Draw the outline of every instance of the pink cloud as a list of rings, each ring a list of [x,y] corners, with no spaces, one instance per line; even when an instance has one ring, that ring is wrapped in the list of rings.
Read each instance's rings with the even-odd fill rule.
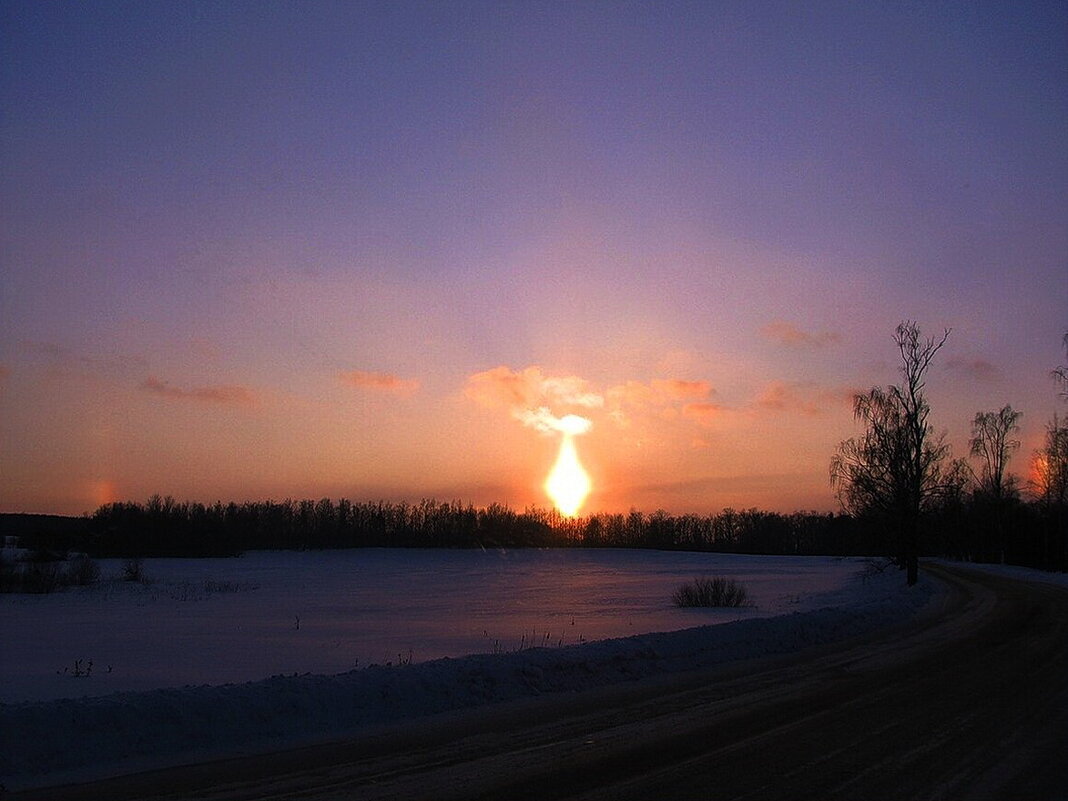
[[[683,415],[703,425],[708,425],[721,416],[726,410],[722,405],[705,401],[687,404],[683,408]]]
[[[711,394],[712,390],[711,386],[707,381],[674,379],[654,379],[651,383],[652,389],[667,399],[680,401],[685,400],[696,400],[706,398]]]
[[[343,384],[363,389],[398,395],[410,395],[418,389],[420,383],[415,379],[404,379],[392,374],[357,370],[339,372],[339,377]]]
[[[465,396],[483,406],[492,409],[506,409],[512,417],[527,426],[549,436],[562,431],[569,433],[584,433],[593,423],[587,418],[571,413],[561,416],[567,407],[580,407],[585,410],[604,406],[604,398],[592,389],[587,381],[577,376],[545,376],[537,365],[515,372],[504,365],[469,376],[465,388]],[[576,424],[583,430],[575,430]]]
[[[655,401],[655,393],[651,386],[638,381],[629,380],[624,383],[610,388],[605,394],[610,406],[618,409],[623,406],[640,407],[651,404]]]
[[[469,376],[465,388],[465,395],[486,408],[506,410],[523,423],[535,427],[534,420],[556,420],[556,415],[582,407],[581,414],[589,414],[596,410],[603,410],[614,423],[622,427],[628,427],[643,420],[648,423],[677,420],[684,417],[700,424],[706,424],[725,409],[710,400],[716,394],[709,381],[674,378],[660,378],[647,381],[628,380],[601,391],[579,376],[546,376],[538,365],[516,370],[501,366]]]
[[[519,371],[514,371],[504,365],[469,376],[465,389],[465,396],[488,408],[531,409],[543,406],[559,405],[592,408],[603,406],[604,400],[601,395],[593,391],[587,381],[577,376],[545,376],[539,366],[531,366]]]
[[[824,388],[812,384],[781,381],[777,380],[767,384],[755,400],[754,405],[757,409],[772,412],[797,412],[810,416],[816,416],[831,408],[841,405],[851,405],[855,391],[846,387],[832,388]]]
[[[542,379],[539,367],[529,367],[521,371],[514,371],[504,366],[500,366],[468,376],[464,395],[481,405],[492,408],[529,408],[537,406],[540,401],[540,387]]]
[[[764,337],[775,343],[791,347],[820,347],[841,342],[842,336],[836,332],[827,332],[811,333],[803,330],[794,324],[786,321],[776,320],[764,326],[761,330]]]
[[[708,381],[675,379],[654,379],[647,384],[638,381],[630,380],[609,389],[605,394],[610,405],[617,408],[624,406],[635,408],[650,406],[663,406],[686,401],[696,401],[707,399],[714,391]]]
[[[236,406],[255,406],[258,402],[256,393],[249,388],[238,385],[223,385],[185,389],[173,386],[168,381],[163,381],[154,376],[150,376],[139,385],[142,390],[164,397],[180,400],[187,400]]]
[[[808,415],[816,415],[819,410],[815,403],[805,396],[809,394],[803,391],[796,385],[781,381],[773,381],[766,386],[756,400],[756,406],[762,409],[776,411],[799,411]]]

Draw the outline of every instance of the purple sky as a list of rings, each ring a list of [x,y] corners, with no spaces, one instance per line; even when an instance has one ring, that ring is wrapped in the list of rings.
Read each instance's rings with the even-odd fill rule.
[[[848,392],[897,381],[893,328],[911,318],[929,334],[954,329],[928,380],[934,421],[963,457],[973,414],[1009,403],[1025,413],[1014,470],[1024,476],[1047,419],[1064,410],[1048,372],[1066,359],[1060,339],[1068,328],[1068,7],[1063,2],[869,3],[48,3],[7,1],[0,6],[0,193],[0,510],[80,513],[105,500],[163,494],[197,500],[334,496],[547,503],[540,488],[560,440],[523,424],[523,411],[582,412],[594,426],[575,442],[595,485],[587,509],[836,508],[826,476],[835,445],[856,432]]]

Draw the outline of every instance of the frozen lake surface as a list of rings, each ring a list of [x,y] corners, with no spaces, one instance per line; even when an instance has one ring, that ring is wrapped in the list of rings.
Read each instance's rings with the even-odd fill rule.
[[[859,560],[823,557],[760,557],[704,553],[606,549],[425,550],[364,549],[308,552],[253,552],[233,559],[150,559],[143,562],[149,585],[120,581],[121,560],[100,560],[103,578],[98,585],[45,595],[0,596],[0,630],[6,643],[0,655],[0,703],[52,699],[191,685],[237,683],[296,673],[335,674],[374,664],[417,662],[476,653],[506,653],[536,647],[558,647],[605,639],[805,611],[850,602],[862,588]],[[670,602],[673,589],[696,576],[736,577],[748,586],[753,606],[741,609],[676,609]]]

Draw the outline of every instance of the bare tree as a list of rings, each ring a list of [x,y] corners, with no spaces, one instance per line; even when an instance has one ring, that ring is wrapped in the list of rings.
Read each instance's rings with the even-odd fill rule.
[[[887,522],[897,535],[897,556],[907,571],[908,585],[915,584],[918,576],[919,532],[921,515],[950,488],[958,485],[961,477],[959,463],[945,464],[950,451],[942,435],[935,435],[928,422],[930,407],[925,397],[926,374],[935,355],[948,339],[950,332],[947,328],[939,339],[922,337],[918,325],[908,320],[897,327],[894,338],[900,352],[902,383],[882,389],[877,387],[854,397],[854,416],[867,425],[863,436],[842,442],[831,462],[831,481],[844,508],[856,515],[875,516]]]
[[[1018,421],[1023,414],[1013,409],[1010,404],[995,412],[978,412],[972,422],[972,437],[969,442],[971,455],[981,460],[978,478],[980,490],[995,501],[1001,501],[1015,492],[1015,481],[1011,475],[1006,476],[1006,466],[1013,452],[1020,447],[1020,442],[1011,436],[1019,430]]]
[[[1061,397],[1068,401],[1068,364],[1059,366],[1053,370],[1051,374],[1057,382],[1062,388]],[[1068,355],[1068,332],[1066,332],[1062,341],[1066,351],[1066,355]]]
[[[1055,414],[1052,420],[1047,426],[1044,446],[1034,453],[1032,465],[1032,479],[1030,483],[1030,491],[1038,501],[1047,507],[1068,505],[1068,424],[1062,424]]]
[[[993,531],[1001,563],[1005,563],[1007,546],[1005,518],[1008,504],[1017,494],[1015,478],[1006,472],[1007,464],[1013,452],[1020,447],[1020,442],[1011,436],[1020,429],[1017,423],[1022,414],[1008,405],[996,412],[978,412],[972,422],[972,437],[969,442],[971,455],[980,459],[977,487],[974,496],[974,501],[983,512],[984,518]]]
[[[1068,504],[1068,422],[1062,422],[1055,413],[1052,420],[1047,424],[1043,446],[1032,454],[1032,477],[1028,483],[1031,495],[1040,503],[1047,508],[1059,507],[1063,510]],[[1059,366],[1052,371],[1051,375],[1062,388],[1061,397],[1068,402],[1068,364]],[[1068,331],[1062,340],[1068,357]]]

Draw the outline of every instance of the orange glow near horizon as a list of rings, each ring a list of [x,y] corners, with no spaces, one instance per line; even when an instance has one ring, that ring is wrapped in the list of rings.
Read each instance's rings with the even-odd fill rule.
[[[558,457],[545,482],[544,488],[558,510],[566,517],[574,517],[583,504],[591,489],[590,477],[579,461],[572,434],[564,433]]]

